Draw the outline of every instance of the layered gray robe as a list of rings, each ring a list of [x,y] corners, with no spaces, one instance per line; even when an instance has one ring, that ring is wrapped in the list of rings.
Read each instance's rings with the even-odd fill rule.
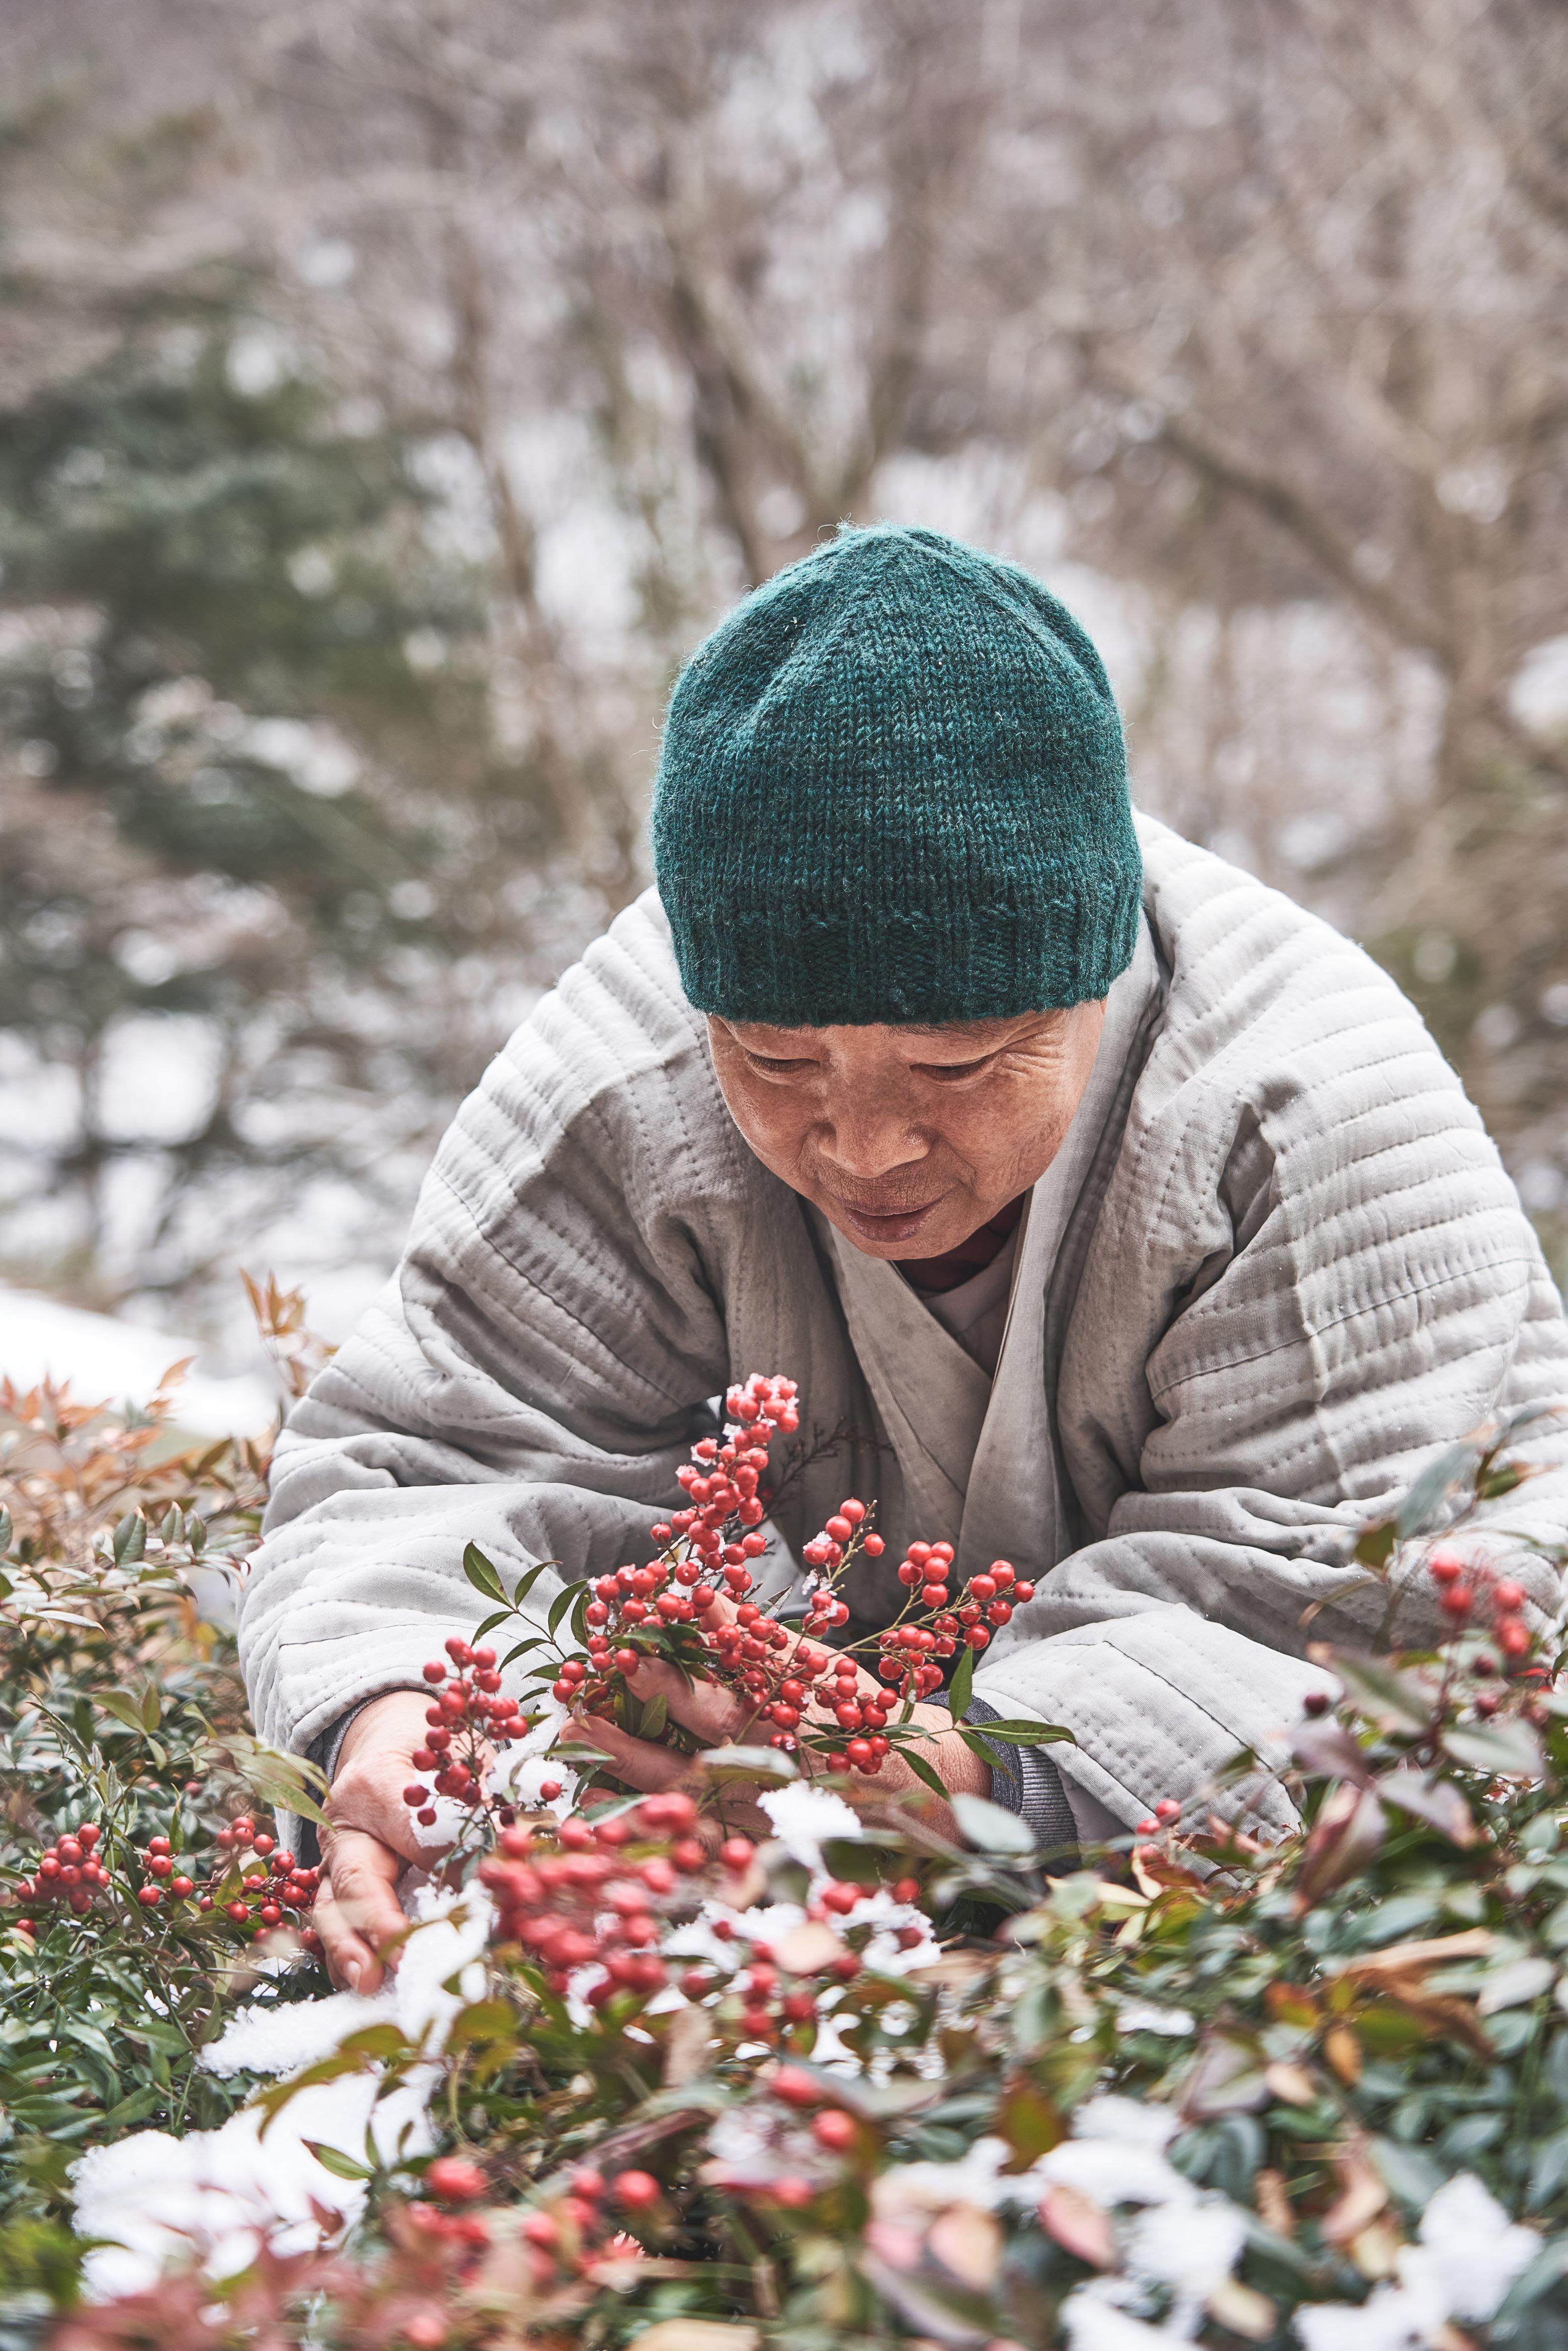
[[[1067,1724],[1079,1743],[1051,1751],[1077,1786],[1130,1822],[1160,1796],[1192,1797],[1238,1747],[1265,1748],[1301,1711],[1308,1637],[1370,1637],[1382,1610],[1345,1556],[1354,1528],[1399,1495],[1437,1449],[1501,1408],[1568,1397],[1568,1331],[1537,1242],[1478,1117],[1408,1002],[1359,949],[1257,881],[1145,821],[1145,931],[1136,961],[1113,990],[1089,1097],[1029,1206],[994,1384],[890,1266],[862,1257],[752,1156],[727,1115],[653,893],[624,913],[514,1037],[454,1122],[423,1191],[406,1255],[385,1295],[296,1410],[279,1447],[266,1534],[241,1609],[241,1655],[263,1735],[300,1750],[363,1698],[417,1679],[421,1664],[478,1613],[460,1558],[476,1540],[508,1577],[543,1557],[574,1578],[641,1556],[706,1399],[750,1370],[787,1373],[801,1384],[805,1426],[827,1441],[784,1492],[775,1517],[794,1551],[847,1494],[876,1499],[888,1554],[858,1569],[850,1595],[860,1629],[885,1623],[904,1597],[892,1572],[908,1539],[951,1539],[964,1571],[1005,1555],[1040,1589],[987,1651],[975,1690],[1002,1713]],[[1558,1606],[1555,1573],[1518,1538],[1568,1541],[1568,1430],[1550,1423],[1529,1448],[1542,1474],[1490,1510],[1491,1541],[1544,1610]],[[1434,1628],[1427,1592],[1413,1591],[1399,1629],[1411,1638]],[[1262,1822],[1289,1819],[1281,1790],[1253,1787]],[[528,1604],[541,1614],[559,1584],[552,1571]]]

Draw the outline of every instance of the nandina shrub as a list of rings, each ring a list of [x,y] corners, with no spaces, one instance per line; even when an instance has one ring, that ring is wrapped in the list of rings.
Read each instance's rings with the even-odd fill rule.
[[[68,2276],[72,2262],[46,2225],[69,2214],[68,2167],[83,2150],[148,2125],[182,2131],[215,2123],[247,2094],[247,2080],[219,2081],[193,2063],[226,2006],[251,1986],[275,1927],[274,1957],[298,1958],[311,1889],[308,1875],[285,1870],[276,1841],[248,1811],[258,1792],[315,1809],[299,1769],[259,1748],[247,1730],[230,1631],[233,1580],[255,1537],[264,1489],[266,1454],[251,1445],[194,1446],[178,1437],[168,1395],[143,1415],[85,1407],[47,1384],[26,1395],[0,1384],[0,2265],[43,2262]],[[322,1988],[282,1975],[264,1987],[272,2000]]]
[[[995,1603],[955,1594],[927,1546],[903,1625],[934,1645],[892,1643],[883,1729],[838,1719],[834,1587],[871,1511],[824,1530],[811,1625],[780,1628],[737,1576],[722,1606],[695,1604],[711,1562],[750,1574],[738,1502],[713,1475],[753,1450],[736,1399],[685,1526],[661,1521],[650,1587],[576,1588],[548,1631],[525,1630],[509,1694],[487,1643],[517,1600],[476,1553],[468,1567],[493,1615],[431,1667],[433,1739],[409,1801],[457,1824],[451,1861],[415,1906],[402,1977],[446,1970],[439,2000],[408,1998],[256,2094],[280,2167],[291,2128],[354,2205],[315,2242],[280,2227],[245,2267],[194,2248],[141,2242],[146,2277],[59,2319],[59,2343],[543,2344],[670,2351],[852,2351],[894,2341],[1127,2351],[1169,2340],[1378,2346],[1568,2341],[1568,1850],[1560,1833],[1568,1750],[1558,1656],[1468,1532],[1471,1510],[1515,1482],[1504,1428],[1454,1450],[1399,1517],[1364,1533],[1356,1555],[1393,1592],[1425,1575],[1445,1598],[1453,1635],[1437,1653],[1380,1659],[1320,1651],[1343,1687],[1274,1759],[1302,1810],[1301,1834],[1264,1848],[1233,1818],[1239,1779],[1196,1806],[1162,1805],[1117,1848],[1050,1878],[1013,1815],[960,1799],[960,1845],[881,1789],[873,1738],[917,1757],[919,1666]],[[682,1785],[637,1800],[609,1787],[588,1742],[596,1714],[656,1737],[618,1649],[676,1658],[755,1700],[759,1743],[689,1758]],[[423,2117],[347,2146],[325,2137],[319,2101],[368,2076],[385,2113]],[[524,1716],[571,1707],[549,1800]],[[738,1787],[761,1803],[770,1833],[740,1836],[724,1816]],[[71,2283],[34,2256],[37,2307]],[[231,2018],[255,1999],[255,1982],[220,1995]],[[718,1635],[755,1606],[742,1631],[761,1657]],[[217,2076],[225,2095],[268,2068]],[[68,1908],[53,1934],[87,1931]]]

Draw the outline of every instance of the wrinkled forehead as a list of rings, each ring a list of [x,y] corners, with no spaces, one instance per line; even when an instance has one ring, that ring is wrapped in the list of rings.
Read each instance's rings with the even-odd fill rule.
[[[1068,1016],[1059,1010],[1050,1009],[1007,1017],[939,1023],[855,1024],[790,1028],[735,1020],[719,1023],[743,1048],[761,1054],[812,1058],[873,1053],[903,1056],[914,1060],[964,1060],[992,1053],[1012,1041],[1061,1025]]]

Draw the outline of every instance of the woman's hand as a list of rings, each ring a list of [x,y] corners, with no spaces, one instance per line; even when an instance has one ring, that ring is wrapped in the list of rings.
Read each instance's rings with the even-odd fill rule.
[[[746,1740],[755,1725],[759,1744],[768,1734],[755,1705],[710,1682],[689,1685],[673,1666],[649,1659],[627,1681],[643,1705],[663,1696],[670,1720],[698,1737],[706,1748]],[[635,1737],[600,1717],[580,1714],[572,1719],[575,1732],[606,1757],[615,1774],[632,1788],[652,1793],[680,1782],[690,1770],[689,1759],[668,1747]],[[929,1734],[918,1750],[951,1793],[990,1794],[990,1770],[964,1742],[946,1708],[916,1703],[910,1724]],[[895,1796],[912,1793],[922,1801],[922,1815],[938,1834],[962,1843],[952,1808],[937,1800],[894,1747],[866,1792]],[[737,1797],[725,1808],[735,1827],[771,1834],[771,1825],[752,1799]],[[813,1698],[804,1711],[801,1727],[821,1729],[843,1738],[829,1709]],[[885,1697],[884,1687],[862,1668],[856,1694]]]
[[[395,1968],[400,1938],[408,1925],[396,1896],[397,1881],[410,1860],[429,1865],[438,1858],[437,1849],[422,1842],[402,1791],[421,1777],[411,1760],[426,1737],[427,1695],[402,1689],[375,1699],[358,1714],[343,1739],[325,1809],[332,1825],[321,1833],[324,1879],[310,1919],[322,1939],[326,1959],[334,1982],[368,1994],[380,1987],[387,1966]]]

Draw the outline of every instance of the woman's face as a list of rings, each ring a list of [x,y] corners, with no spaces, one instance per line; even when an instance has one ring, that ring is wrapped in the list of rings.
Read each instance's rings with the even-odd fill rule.
[[[1088,1083],[1103,1021],[1103,1001],[1012,1018],[927,1028],[883,1024],[789,1029],[708,1018],[711,1050],[723,1095],[741,1134],[763,1165],[819,1207],[862,1252],[891,1260],[932,1257],[956,1246],[1034,1183],[1056,1156]]]

